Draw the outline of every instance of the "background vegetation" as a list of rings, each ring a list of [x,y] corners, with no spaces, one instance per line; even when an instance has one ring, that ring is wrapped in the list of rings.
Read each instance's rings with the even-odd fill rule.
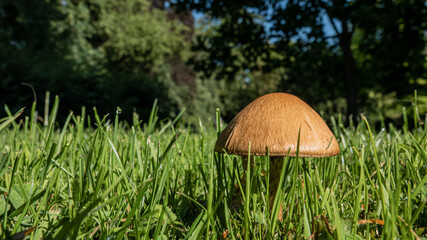
[[[159,117],[173,117],[186,107],[186,118],[194,124],[200,119],[205,120],[212,118],[215,107],[223,107],[223,118],[228,121],[251,100],[265,93],[281,91],[294,93],[327,116],[335,114],[354,115],[364,112],[374,122],[403,124],[402,107],[407,107],[414,103],[413,92],[417,88],[420,111],[425,112],[427,77],[426,45],[427,9],[423,0],[389,1],[267,0],[232,1],[212,0],[204,1],[182,0],[127,0],[123,1],[105,0],[0,0],[0,105],[7,104],[14,111],[26,105],[28,112],[35,97],[41,104],[47,90],[61,97],[61,107],[58,118],[64,121],[70,109],[78,111],[83,104],[89,108],[96,106],[101,114],[114,113],[117,106],[121,106],[123,119],[131,120],[134,110],[146,120],[154,100],[159,99]]]

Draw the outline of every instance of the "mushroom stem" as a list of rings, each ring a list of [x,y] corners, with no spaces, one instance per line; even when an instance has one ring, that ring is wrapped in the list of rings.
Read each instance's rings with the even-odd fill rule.
[[[281,156],[277,156],[279,157],[270,157],[270,163],[269,190],[269,206],[272,211],[274,200],[276,196],[280,181],[280,177],[283,161],[283,157]],[[281,221],[282,221],[282,204],[280,200],[280,206],[279,213],[277,219]]]
[[[275,197],[277,192],[280,180],[280,176],[283,162],[283,158],[282,156],[278,156],[276,157],[270,157],[270,163],[269,190],[269,204],[270,210],[272,209],[274,202]],[[244,172],[247,168],[248,160],[248,156],[242,156],[242,163]],[[281,221],[282,221],[282,202],[280,205],[279,213],[277,219]],[[244,187],[246,183],[245,179],[245,175],[243,174],[240,180],[243,187]],[[254,166],[253,156],[251,156],[251,157],[250,163],[253,170]],[[238,185],[236,185],[236,190],[238,189]]]

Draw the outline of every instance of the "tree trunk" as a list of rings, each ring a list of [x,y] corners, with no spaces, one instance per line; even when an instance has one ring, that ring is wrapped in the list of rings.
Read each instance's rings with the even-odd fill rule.
[[[351,40],[353,33],[352,31],[349,31],[348,27],[343,20],[342,22],[343,30],[341,35],[340,42],[340,46],[343,52],[344,76],[346,88],[346,95],[348,111],[348,120],[355,120],[358,115],[358,104],[357,100],[358,94],[358,86],[357,82],[358,78],[357,73],[357,67],[351,48]]]

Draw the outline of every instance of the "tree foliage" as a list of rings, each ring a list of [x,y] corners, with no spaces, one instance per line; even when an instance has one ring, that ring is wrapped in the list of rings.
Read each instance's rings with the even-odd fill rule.
[[[211,0],[207,1],[177,0],[178,9],[194,9],[211,17],[211,27],[203,31],[195,48],[206,53],[202,58],[195,58],[195,66],[207,74],[215,72],[218,76],[239,81],[237,76],[242,69],[252,72],[260,68],[255,64],[260,57],[264,63],[261,72],[267,73],[279,68],[285,68],[286,73],[277,87],[278,90],[296,93],[312,104],[326,101],[332,99],[345,98],[348,106],[345,113],[356,115],[360,112],[360,104],[365,111],[370,90],[382,93],[395,92],[400,98],[412,93],[416,89],[425,89],[425,83],[416,79],[426,79],[425,51],[426,9],[423,1],[368,1],[356,0],[352,1],[306,0],[234,1]],[[244,59],[238,59],[236,51],[242,55]],[[282,57],[271,57],[277,54]],[[239,95],[246,95],[245,91]]]
[[[0,104],[7,104],[16,109],[32,104],[33,95],[29,85],[34,88],[40,102],[47,90],[60,95],[63,110],[78,110],[82,105],[97,107],[100,113],[112,113],[119,105],[123,110],[124,118],[130,119],[133,110],[141,114],[143,119],[149,114],[153,101],[159,99],[159,116],[172,116],[184,108],[188,109],[187,114],[197,123],[198,118],[209,119],[215,107],[222,106],[225,120],[230,120],[238,111],[255,98],[270,92],[281,91],[293,93],[325,113],[340,113],[357,116],[360,112],[383,112],[394,119],[387,109],[403,106],[396,99],[406,98],[417,89],[421,100],[426,95],[427,73],[426,44],[427,12],[424,1],[418,0],[397,1],[331,0],[250,0],[246,1],[196,0],[56,0],[0,0]],[[193,13],[199,16],[199,23],[194,25]],[[378,101],[390,103],[386,107]]]
[[[118,105],[130,116],[134,108],[144,115],[148,114],[154,99],[158,98],[161,103],[160,114],[164,116],[174,114],[178,108],[182,108],[182,95],[189,91],[186,86],[178,86],[171,74],[172,62],[185,62],[189,54],[189,44],[182,33],[187,28],[178,21],[169,19],[165,11],[153,8],[147,0],[105,1],[92,0],[82,1],[71,0],[55,1],[35,0],[29,6],[25,0],[1,1],[0,14],[2,37],[0,45],[2,49],[0,75],[3,93],[0,98],[2,103],[27,102],[32,101],[31,89],[21,86],[22,82],[30,84],[35,88],[40,98],[47,89],[60,95],[64,109],[78,109],[81,105],[96,106],[103,113],[112,112]],[[20,97],[15,93],[23,93]]]

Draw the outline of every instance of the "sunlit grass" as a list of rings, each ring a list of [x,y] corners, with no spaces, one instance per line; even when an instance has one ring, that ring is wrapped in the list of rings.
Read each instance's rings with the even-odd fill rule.
[[[286,158],[282,170],[282,185],[273,207],[268,205],[268,157],[254,157],[255,164],[248,164],[246,183],[242,185],[240,178],[244,171],[240,157],[214,153],[213,148],[218,133],[223,126],[200,125],[196,132],[179,114],[176,119],[161,121],[157,117],[155,104],[150,118],[141,121],[136,114],[131,124],[119,121],[120,109],[115,116],[101,117],[96,114],[96,109],[87,115],[84,108],[80,114],[70,114],[62,126],[55,120],[60,101],[56,98],[50,109],[46,106],[43,121],[39,121],[34,105],[29,116],[19,116],[20,112],[0,120],[0,226],[1,239],[26,234],[29,239],[219,239],[340,239],[415,239],[427,236],[427,210],[427,163],[426,128],[417,116],[414,130],[408,130],[407,121],[401,130],[392,126],[374,131],[365,117],[357,126],[344,127],[341,120],[330,119],[332,129],[340,144],[341,153],[338,157],[318,158]],[[275,220],[281,203],[284,206],[283,222]]]

